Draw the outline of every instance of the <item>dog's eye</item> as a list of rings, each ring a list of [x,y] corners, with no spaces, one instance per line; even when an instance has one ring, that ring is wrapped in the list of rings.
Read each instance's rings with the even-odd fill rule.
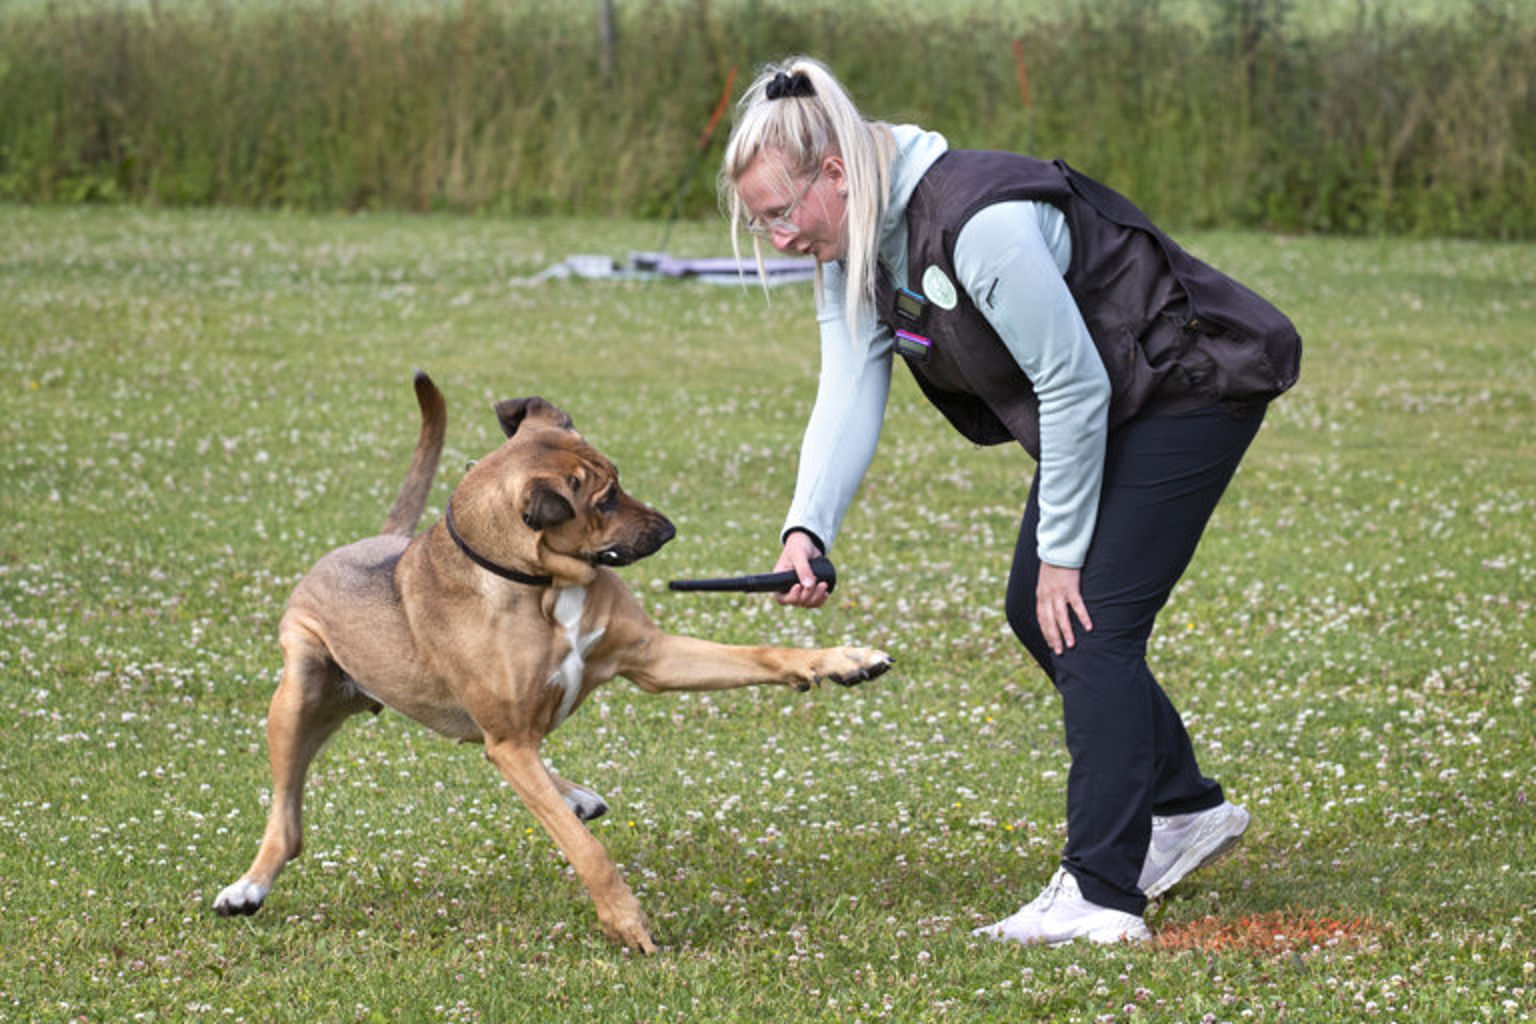
[[[617,489],[610,489],[601,497],[597,503],[598,509],[604,513],[611,513],[618,508],[619,502]]]

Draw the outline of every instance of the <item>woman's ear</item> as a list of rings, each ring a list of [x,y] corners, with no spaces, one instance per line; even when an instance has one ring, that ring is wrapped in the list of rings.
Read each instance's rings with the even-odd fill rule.
[[[845,166],[840,155],[835,153],[827,155],[823,160],[821,173],[823,177],[827,178],[833,185],[837,193],[841,196],[846,196],[848,191]]]

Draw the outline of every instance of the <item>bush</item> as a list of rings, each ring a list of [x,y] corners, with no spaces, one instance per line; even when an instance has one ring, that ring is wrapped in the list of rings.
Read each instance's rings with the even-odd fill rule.
[[[1284,0],[1207,0],[1190,15],[1123,0],[1028,22],[993,5],[956,0],[918,10],[896,3],[765,0],[615,0],[615,42],[605,46],[598,29],[600,5],[474,0],[450,6],[404,0],[239,4],[232,0],[135,3],[90,0],[21,9],[0,20],[0,198],[31,202],[131,201],[152,203],[640,215],[707,214],[714,207],[713,177],[728,122],[700,148],[701,133],[733,68],[736,96],[762,61],[805,51],[829,61],[870,116],[919,122],[945,132],[954,144],[1058,155],[1133,196],[1159,219],[1181,227],[1232,225],[1305,230],[1536,238],[1536,21],[1510,1],[1482,0],[1419,20],[1363,4],[1351,23],[1302,25]]]

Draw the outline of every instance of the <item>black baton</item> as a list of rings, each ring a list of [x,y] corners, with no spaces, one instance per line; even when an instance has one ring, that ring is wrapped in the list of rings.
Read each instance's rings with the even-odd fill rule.
[[[792,570],[773,573],[720,578],[672,580],[668,587],[675,591],[746,592],[764,592],[785,593],[799,582],[796,573]],[[810,566],[817,580],[826,583],[829,594],[836,586],[836,571],[829,559],[818,556],[810,561]]]

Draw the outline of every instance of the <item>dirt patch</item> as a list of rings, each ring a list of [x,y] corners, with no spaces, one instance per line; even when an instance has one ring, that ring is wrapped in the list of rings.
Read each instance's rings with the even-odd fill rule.
[[[1244,950],[1250,952],[1280,954],[1340,947],[1358,948],[1370,944],[1376,937],[1376,928],[1368,918],[1336,919],[1286,911],[1277,911],[1225,921],[1209,915],[1199,920],[1165,926],[1158,931],[1153,940],[1154,947],[1172,950],[1192,949],[1213,952]]]

